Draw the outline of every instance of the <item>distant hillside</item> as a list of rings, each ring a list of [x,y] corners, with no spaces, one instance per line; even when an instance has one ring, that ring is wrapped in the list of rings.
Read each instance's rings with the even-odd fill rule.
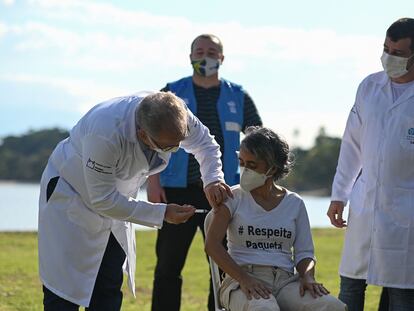
[[[11,180],[36,182],[40,180],[41,175],[50,154],[58,142],[68,136],[68,132],[64,130],[55,128],[38,131],[31,131],[19,137],[11,136],[5,137],[0,144],[0,180]],[[291,174],[280,183],[292,190],[303,192],[308,191],[313,194],[322,195],[329,195],[331,189],[331,185],[337,164],[341,140],[338,138],[326,136],[322,128],[318,136],[317,136],[313,147],[307,150],[299,148],[293,150],[295,157],[295,165]]]
[[[0,179],[5,180],[15,180],[20,181],[35,182],[39,181],[44,168],[45,167],[49,156],[58,142],[69,135],[67,131],[61,129],[55,128],[36,131],[31,131],[21,136],[9,136],[2,139],[0,147]]]

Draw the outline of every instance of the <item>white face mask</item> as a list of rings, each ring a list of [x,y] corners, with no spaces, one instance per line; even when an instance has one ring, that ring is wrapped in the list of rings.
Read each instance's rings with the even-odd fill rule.
[[[244,167],[240,167],[240,186],[244,191],[249,192],[263,185],[270,176],[267,175],[271,169],[271,168],[264,174],[259,173],[255,171]]]
[[[204,57],[206,58],[191,61],[194,71],[198,74],[202,76],[208,77],[218,72],[218,70],[221,64],[221,60],[208,57]]]
[[[384,70],[390,78],[398,78],[408,73],[407,66],[408,62],[413,55],[407,58],[402,57],[388,54],[384,51],[381,57],[382,67],[383,65]]]
[[[152,149],[155,151],[159,153],[173,153],[177,152],[180,148],[180,146],[172,146],[174,147],[169,147],[161,149],[162,148],[157,148],[159,147]]]

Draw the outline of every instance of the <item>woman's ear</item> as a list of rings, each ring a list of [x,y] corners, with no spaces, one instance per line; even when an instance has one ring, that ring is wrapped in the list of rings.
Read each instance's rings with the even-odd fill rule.
[[[272,168],[271,169],[268,174],[269,175],[274,176],[278,170],[279,169],[275,166]]]

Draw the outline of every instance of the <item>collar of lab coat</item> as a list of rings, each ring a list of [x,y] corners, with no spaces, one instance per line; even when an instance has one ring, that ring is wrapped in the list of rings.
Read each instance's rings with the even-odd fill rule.
[[[410,86],[395,102],[393,102],[392,93],[392,89],[391,80],[388,76],[383,70],[378,76],[377,83],[379,84],[384,96],[389,100],[392,104],[389,109],[390,110],[405,102],[409,99],[414,96],[414,85]]]
[[[136,100],[130,99],[133,100],[133,104],[131,104],[131,107],[128,112],[129,116],[125,122],[125,128],[126,138],[130,141],[134,143],[138,143],[137,131],[135,119],[135,113],[139,103],[142,99],[143,98],[136,98],[134,99]]]

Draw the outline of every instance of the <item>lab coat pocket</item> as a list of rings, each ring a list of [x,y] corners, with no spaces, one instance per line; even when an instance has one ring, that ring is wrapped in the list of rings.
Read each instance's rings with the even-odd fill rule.
[[[414,226],[414,189],[400,188],[394,188],[393,195],[392,204],[390,210],[391,216],[395,224],[404,227],[410,227]]]
[[[400,129],[399,132],[400,143],[403,148],[411,153],[411,156],[414,149],[414,118],[403,116],[400,117],[401,122],[399,124]]]
[[[230,299],[231,293],[235,290],[239,289],[240,287],[239,283],[235,280],[232,278],[228,276],[227,275],[224,279],[219,291],[220,302],[223,307],[227,309],[229,309]]]
[[[68,217],[69,221],[91,233],[96,233],[100,231],[103,227],[104,221],[103,217],[93,212],[84,204],[79,195],[67,182],[60,178],[56,187],[54,195],[51,197],[55,200],[58,200],[60,196],[64,196],[66,199],[64,204],[67,217]]]
[[[95,233],[100,232],[103,226],[104,222],[103,217],[93,212],[87,207],[84,204],[79,198],[80,197],[75,197],[68,206],[67,213],[69,220],[87,231],[91,233]]]
[[[356,182],[352,190],[350,198],[350,206],[349,215],[352,216],[359,215],[364,211],[365,191],[365,183],[360,177]]]

